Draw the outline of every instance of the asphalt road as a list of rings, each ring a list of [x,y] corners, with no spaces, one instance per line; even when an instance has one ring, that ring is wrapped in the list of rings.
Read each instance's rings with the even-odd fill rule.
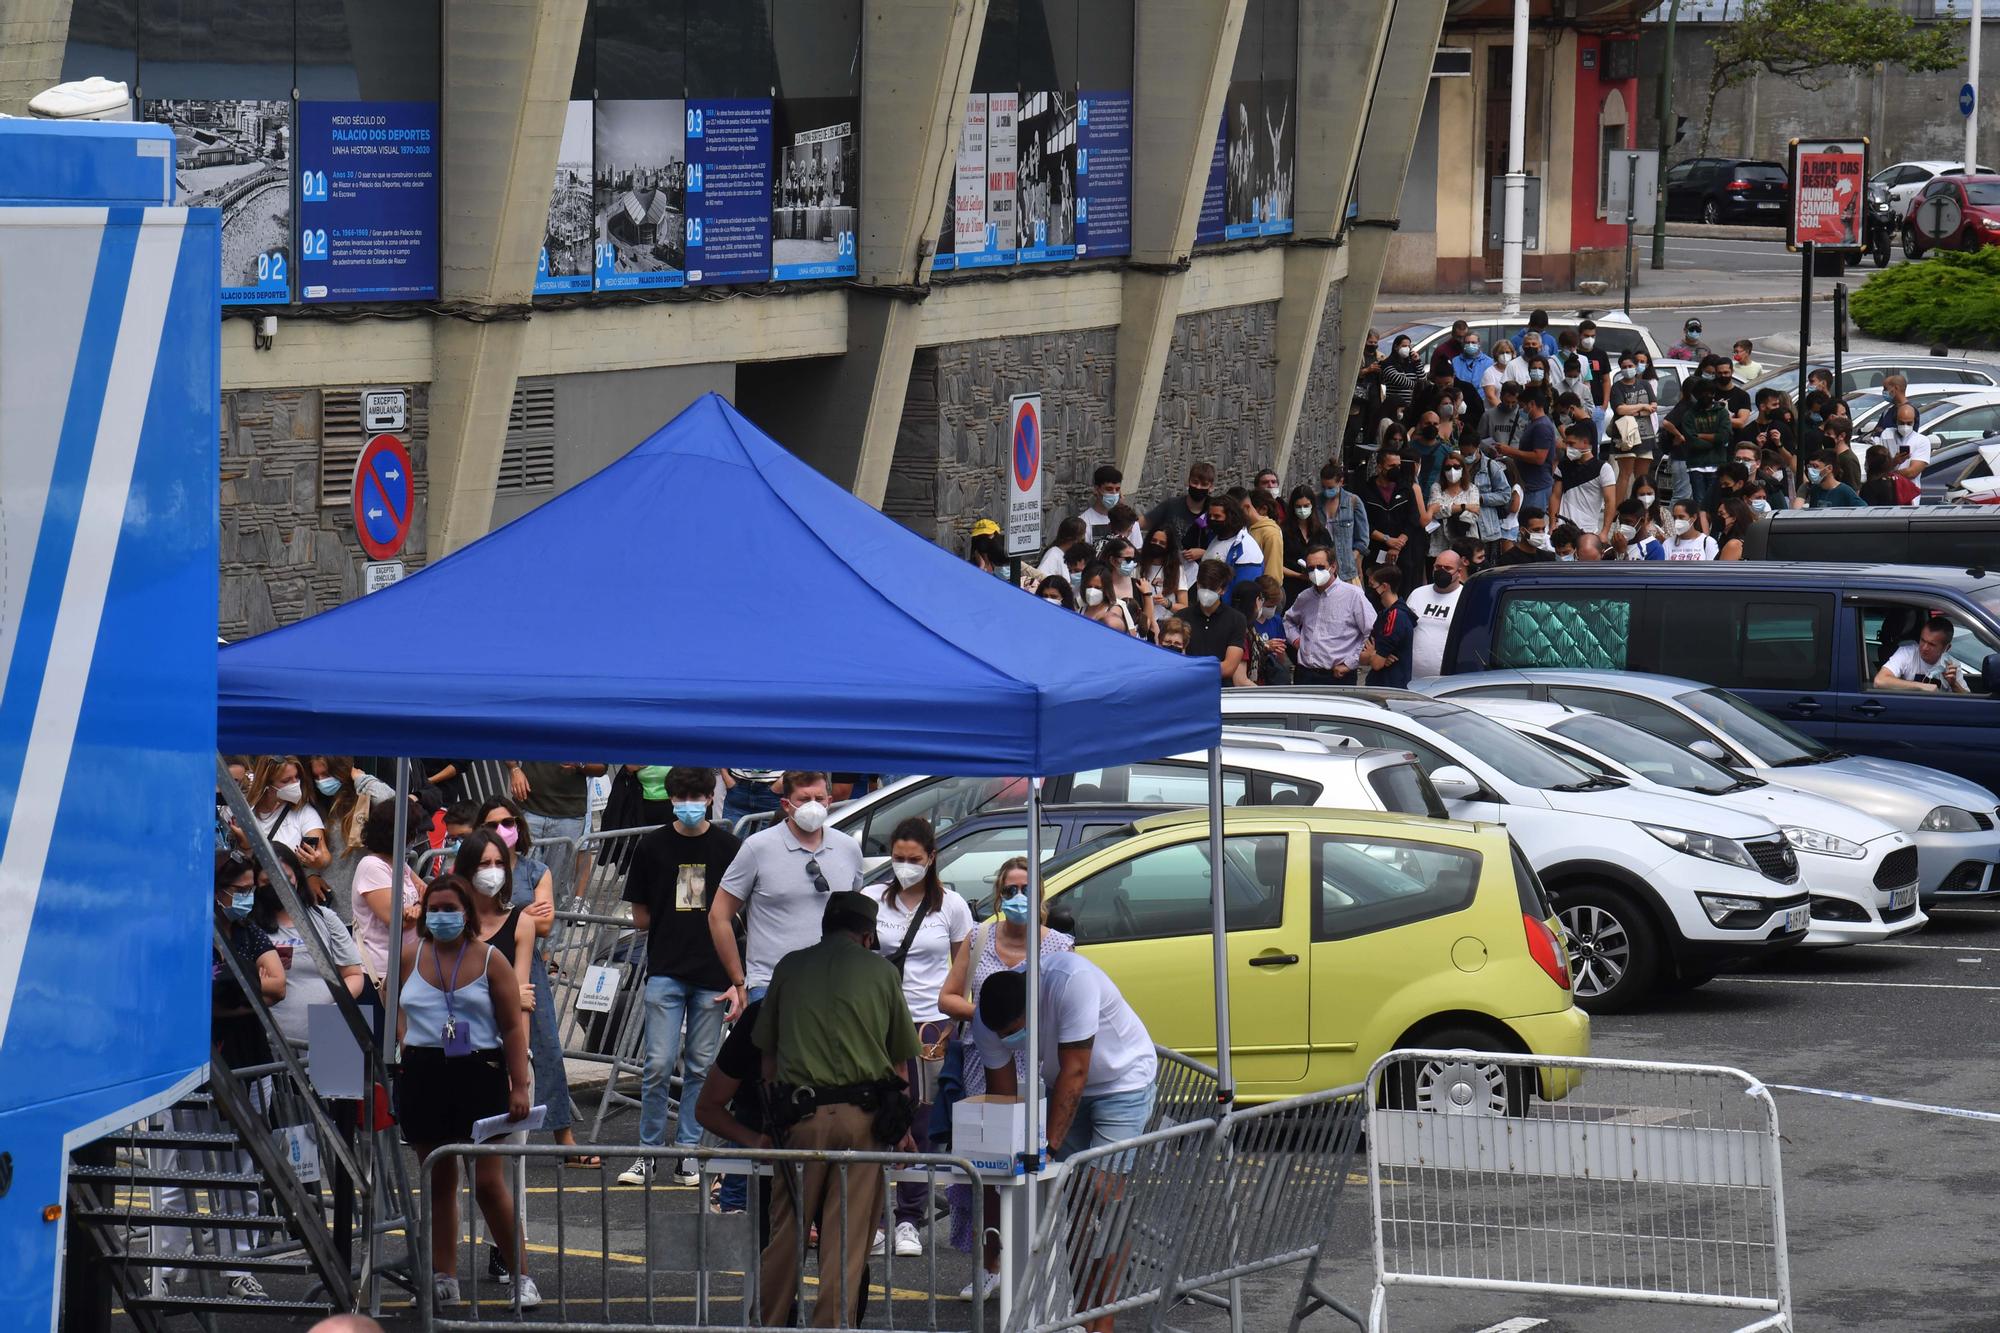
[[[2000,1010],[2000,905],[1941,909],[1928,929],[1895,943],[1816,954],[1796,953],[1637,1013],[1597,1020],[1594,1053],[1609,1057],[1728,1065],[1764,1081],[2000,1114],[2000,1056],[1988,1043]],[[1800,1328],[1876,1333],[1973,1333],[1996,1328],[1990,1281],[1992,1236],[2000,1233],[2000,1124],[1778,1090],[1791,1277]],[[651,1235],[641,1190],[613,1189],[602,1228],[595,1174],[537,1164],[529,1171],[532,1260],[546,1295],[554,1298],[558,1208],[570,1258],[563,1268],[572,1300],[594,1296],[607,1281],[614,1319],[643,1322],[650,1288],[660,1322],[688,1322],[693,1315],[691,1278],[656,1260],[687,1252],[694,1192],[670,1187],[653,1191]],[[1402,1291],[1391,1301],[1392,1326],[1403,1333],[1465,1333],[1502,1327],[1513,1333],[1695,1333],[1747,1323],[1720,1313],[1580,1300]],[[951,1299],[971,1274],[967,1259],[943,1247],[933,1277],[930,1258],[899,1262],[893,1278],[895,1327],[970,1329],[970,1305]],[[1343,1202],[1325,1285],[1364,1310],[1373,1278],[1366,1191],[1352,1188]],[[1248,1284],[1248,1328],[1283,1329],[1298,1288],[1297,1270]],[[734,1321],[736,1278],[718,1278],[716,1322]],[[1223,1329],[1214,1312],[1183,1310],[1173,1322],[1184,1328]],[[385,1312],[390,1328],[418,1326],[405,1301]],[[485,1287],[481,1317],[507,1318],[497,1291]],[[248,1330],[297,1330],[300,1325],[276,1319],[231,1323]],[[867,1323],[887,1327],[887,1307],[878,1297]],[[563,1328],[552,1301],[533,1321]],[[1324,1313],[1307,1327],[1345,1327]],[[572,1327],[593,1317],[577,1308]]]

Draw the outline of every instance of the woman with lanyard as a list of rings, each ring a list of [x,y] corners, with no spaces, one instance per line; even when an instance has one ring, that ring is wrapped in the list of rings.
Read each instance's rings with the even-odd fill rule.
[[[1024,856],[1006,860],[996,873],[988,920],[974,930],[969,947],[958,952],[937,1003],[945,1014],[961,1023],[964,1096],[984,1095],[988,1081],[982,1061],[972,1046],[971,1025],[984,983],[992,974],[1021,966],[1026,960],[1029,941],[1028,861]],[[987,1215],[981,1224],[985,1239],[981,1274],[960,1293],[963,1299],[985,1299],[999,1285],[998,1195],[987,1192]],[[974,1231],[969,1187],[954,1185],[949,1192],[953,1208],[952,1244],[963,1252],[972,1250]],[[1041,956],[1074,951],[1074,937],[1047,927],[1045,902],[1041,921],[1034,929]],[[1026,1087],[1025,1052],[1015,1056],[1016,1073]]]
[[[396,1089],[397,1116],[405,1139],[422,1161],[443,1145],[470,1143],[475,1122],[500,1115],[517,1122],[528,1117],[532,1098],[526,1028],[515,970],[499,950],[470,938],[476,894],[456,874],[435,878],[424,891],[417,940],[404,949],[399,1031],[404,1069]],[[482,1156],[474,1160],[474,1194],[498,1252],[512,1256],[512,1294],[523,1310],[540,1304],[535,1281],[527,1275],[505,1160]],[[461,1300],[457,1275],[459,1158],[445,1157],[431,1167],[428,1186],[432,1242],[430,1258],[434,1301],[441,1307]]]
[[[322,818],[304,791],[302,766],[292,756],[271,756],[259,761],[248,796],[254,819],[269,841],[292,847],[309,870],[323,870],[331,861]]]
[[[897,824],[890,840],[892,883],[864,890],[882,904],[877,927],[878,946],[902,976],[904,997],[917,1028],[922,1052],[906,1073],[916,1110],[911,1133],[918,1152],[930,1152],[929,1123],[945,1053],[953,1028],[939,1001],[953,968],[961,966],[973,922],[970,907],[959,894],[944,887],[936,871],[936,844],[930,821],[912,816]],[[930,1190],[922,1182],[903,1182],[896,1186],[894,1253],[901,1258],[923,1254],[922,1232],[931,1222]]]
[[[502,847],[507,875],[494,900],[521,905],[522,918],[532,930],[529,970],[523,978],[542,1000],[531,1008],[530,1039],[537,1092],[546,1108],[544,1126],[561,1146],[575,1148],[574,1113],[555,1010],[554,992],[540,944],[554,930],[555,897],[552,874],[546,864],[530,854],[534,843],[520,808],[507,798],[493,797],[485,801],[477,819],[477,830]],[[463,841],[453,870],[479,889],[471,873],[480,869],[480,861],[468,859],[467,849],[476,834]],[[602,1160],[593,1154],[581,1153],[564,1158],[565,1166],[596,1168]]]
[[[1306,569],[1305,554],[1313,545],[1332,542],[1327,529],[1318,516],[1318,501],[1311,488],[1301,484],[1291,491],[1285,516],[1281,525],[1284,565],[1282,576],[1285,610],[1310,585]]]

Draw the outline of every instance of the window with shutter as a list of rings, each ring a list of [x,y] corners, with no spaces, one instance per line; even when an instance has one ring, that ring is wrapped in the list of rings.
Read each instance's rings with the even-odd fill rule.
[[[553,379],[542,377],[520,379],[515,390],[496,489],[498,493],[517,493],[553,490],[555,483],[556,393]]]
[[[355,389],[329,389],[322,392],[321,455],[319,474],[319,502],[321,506],[348,505],[351,501],[355,468],[368,437],[364,430],[360,390]]]

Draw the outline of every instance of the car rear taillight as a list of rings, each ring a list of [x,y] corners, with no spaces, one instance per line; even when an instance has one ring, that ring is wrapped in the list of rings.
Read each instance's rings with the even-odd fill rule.
[[[1739,191],[1747,190],[1752,188],[1753,183],[1746,179],[1735,179],[1728,182],[1726,188]]]
[[[1566,951],[1545,922],[1532,915],[1524,913],[1523,918],[1529,951],[1535,962],[1563,989],[1570,990],[1571,982],[1567,967]]]

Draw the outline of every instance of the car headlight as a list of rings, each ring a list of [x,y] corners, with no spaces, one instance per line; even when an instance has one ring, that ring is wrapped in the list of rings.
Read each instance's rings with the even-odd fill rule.
[[[1760,923],[1770,910],[1769,904],[1761,900],[1719,895],[1697,894],[1699,900],[1712,923],[1718,926],[1726,925],[1730,918],[1740,914],[1753,916],[1753,921],[1736,923],[1740,925],[1752,925]]]
[[[1840,857],[1848,859],[1863,859],[1866,855],[1865,847],[1834,834],[1805,828],[1787,827],[1781,830],[1789,842],[1797,850]]]
[[[1971,812],[1955,807],[1942,805],[1932,809],[1919,824],[1920,831],[1957,833],[1978,831],[1978,824]]]
[[[1760,873],[1757,865],[1746,848],[1734,839],[1706,833],[1644,824],[1639,824],[1641,828],[1657,840],[1673,849],[1693,856],[1735,866],[1756,873]]]

